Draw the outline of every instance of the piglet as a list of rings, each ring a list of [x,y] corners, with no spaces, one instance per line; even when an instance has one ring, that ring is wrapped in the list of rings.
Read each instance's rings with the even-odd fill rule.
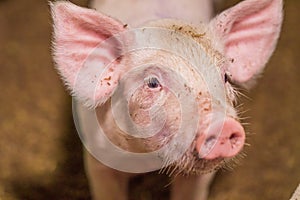
[[[282,0],[245,0],[212,19],[212,1],[207,0],[175,1],[163,1],[107,0],[91,2],[93,9],[82,8],[65,1],[51,2],[51,7],[54,26],[53,49],[53,56],[58,71],[73,97],[73,113],[76,126],[86,150],[85,155],[85,164],[93,198],[100,200],[116,200],[127,199],[128,179],[135,174],[158,170],[173,177],[171,199],[203,200],[207,198],[209,186],[216,170],[233,162],[240,157],[245,141],[245,132],[240,122],[234,107],[237,93],[234,84],[247,88],[251,87],[264,68],[275,48],[279,36],[282,20]]]

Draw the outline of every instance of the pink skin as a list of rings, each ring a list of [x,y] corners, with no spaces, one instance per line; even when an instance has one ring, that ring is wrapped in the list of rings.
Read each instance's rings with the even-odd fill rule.
[[[210,25],[219,39],[224,46],[222,47],[225,54],[231,61],[227,67],[228,72],[230,72],[232,80],[241,85],[247,88],[253,85],[255,79],[263,70],[270,57],[275,49],[280,32],[283,17],[282,12],[282,8],[283,4],[282,0],[247,0],[249,1],[244,1],[232,8],[225,11],[211,21]],[[247,10],[244,8],[250,8]]]
[[[101,12],[106,13],[118,19],[122,20],[122,22],[128,24],[132,27],[139,27],[141,24],[145,24],[146,22],[160,19],[164,18],[177,19],[188,21],[192,23],[197,24],[201,21],[208,22],[211,18],[213,14],[212,9],[213,0],[188,0],[190,1],[174,0],[170,1],[166,0],[153,0],[149,1],[125,0],[121,1],[117,0],[101,1],[103,0],[94,0],[91,5],[93,7],[97,9],[101,10]],[[201,12],[198,11],[201,10]]]
[[[224,87],[226,91],[226,100],[218,108],[225,110],[226,116],[212,120],[212,103],[215,99],[211,98],[204,83],[188,67],[179,68],[185,64],[159,51],[155,52],[145,52],[131,56],[125,56],[119,57],[124,49],[117,40],[103,46],[100,50],[94,51],[99,44],[114,35],[130,29],[130,25],[137,26],[148,20],[165,17],[182,18],[196,24],[198,19],[193,19],[194,15],[198,17],[197,13],[205,13],[201,20],[206,21],[210,16],[211,12],[202,12],[197,8],[200,6],[186,5],[191,9],[186,12],[182,12],[177,4],[168,5],[166,0],[162,7],[154,0],[146,3],[141,7],[150,12],[132,12],[131,4],[122,4],[110,13],[116,13],[115,17],[119,17],[124,23],[94,10],[81,8],[67,2],[57,2],[51,5],[54,27],[54,58],[58,70],[71,93],[82,104],[91,108],[96,108],[97,114],[104,119],[103,124],[113,141],[130,150],[138,152],[148,152],[167,142],[172,133],[177,127],[177,110],[171,108],[178,108],[175,96],[170,95],[164,88],[168,88],[168,81],[165,81],[166,77],[162,75],[159,80],[164,87],[160,90],[150,90],[146,83],[143,87],[139,88],[130,100],[129,107],[134,122],[143,125],[149,123],[149,113],[144,109],[153,104],[163,91],[169,99],[163,104],[167,111],[168,120],[163,133],[146,141],[141,139],[132,141],[122,136],[117,136],[120,132],[111,121],[113,117],[109,108],[109,102],[122,76],[133,66],[137,66],[148,61],[171,66],[182,74],[187,81],[187,88],[200,95],[196,99],[200,115],[205,117],[199,122],[198,133],[190,149],[185,153],[184,158],[177,163],[180,169],[196,170],[196,174],[217,168],[220,161],[236,156],[244,146],[245,132],[240,123],[233,107],[234,95],[233,88],[228,82],[224,82]],[[282,0],[246,0],[225,11],[205,25],[201,25],[194,31],[189,31],[191,26],[175,20],[169,21],[167,26],[159,20],[153,25],[179,31],[196,40],[205,50],[207,55],[196,55],[214,61],[214,67],[220,67],[220,77],[224,77],[226,72],[231,81],[244,87],[248,88],[255,82],[255,78],[261,73],[274,50],[279,36],[282,20]],[[126,177],[98,163],[98,168],[95,161],[88,155],[86,161],[89,178],[92,186],[93,196],[98,199],[126,199]],[[192,194],[183,192],[178,195],[171,194],[173,199],[206,199],[208,186],[211,180],[211,175],[198,178],[192,177],[182,184],[184,180],[174,181],[174,188],[181,189],[185,185],[199,185],[199,191]],[[98,65],[94,68],[84,68],[85,61],[93,51],[93,59]],[[99,1],[97,8],[101,9],[101,4],[108,14],[114,7]],[[137,22],[132,22],[136,17],[131,13],[140,14],[140,18]],[[98,180],[111,180],[111,188],[104,182]],[[201,162],[204,163],[204,170],[199,168]],[[107,63],[113,58],[119,58],[109,64]],[[115,191],[121,188],[119,197]],[[216,77],[212,77],[208,80],[214,81]],[[93,123],[86,126],[93,127]],[[168,41],[168,37],[162,39]],[[127,11],[123,14],[122,9]]]
[[[240,152],[244,145],[245,137],[245,133],[243,128],[240,123],[235,120],[231,118],[227,118],[227,119],[215,122],[212,123],[208,129],[208,131],[205,135],[205,140],[202,136],[198,138],[196,144],[196,148],[202,158],[206,159],[214,159],[219,157],[228,158],[233,157]]]

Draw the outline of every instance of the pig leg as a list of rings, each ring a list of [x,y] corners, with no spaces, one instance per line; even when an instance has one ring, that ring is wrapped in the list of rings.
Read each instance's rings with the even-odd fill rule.
[[[209,192],[209,188],[215,174],[215,172],[199,176],[193,176],[185,177],[178,175],[180,176],[175,177],[172,187],[171,199],[174,200],[180,200],[184,199],[195,200],[206,200],[208,196]]]
[[[85,162],[85,166],[89,182],[93,200],[126,200],[128,195],[128,186],[129,174],[123,173],[108,167],[99,162],[86,151],[85,150],[84,156]]]

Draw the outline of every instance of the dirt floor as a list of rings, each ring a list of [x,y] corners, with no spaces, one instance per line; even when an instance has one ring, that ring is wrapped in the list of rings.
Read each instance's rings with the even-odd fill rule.
[[[19,200],[90,199],[89,192],[82,162],[82,149],[81,144],[73,124],[71,110],[71,99],[65,91],[53,67],[50,53],[51,23],[47,1],[41,0],[0,0],[0,139],[0,200]],[[251,200],[255,199],[272,200],[287,200],[300,182],[300,68],[298,63],[300,54],[300,0],[286,0],[285,7],[285,17],[282,34],[278,47],[257,87],[248,93],[249,99],[243,99],[245,110],[250,110],[243,115],[250,116],[248,131],[252,133],[248,141],[252,146],[246,148],[247,156],[238,167],[231,171],[220,171],[212,186],[210,200]],[[140,177],[136,178],[131,185],[138,187],[130,190],[132,198],[138,200],[165,199],[169,194],[164,182],[159,181],[161,187],[156,187],[156,175],[150,174],[147,180]],[[217,10],[221,10],[238,1],[226,0],[218,6]],[[81,5],[86,5],[85,1],[71,1]],[[156,195],[152,197],[149,191],[153,191]]]

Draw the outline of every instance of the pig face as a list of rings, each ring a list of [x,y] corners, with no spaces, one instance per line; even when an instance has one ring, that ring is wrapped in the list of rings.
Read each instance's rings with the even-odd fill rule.
[[[224,12],[211,21],[208,25],[202,24],[195,26],[175,20],[162,20],[150,22],[140,29],[132,29],[118,21],[95,11],[83,8],[64,2],[58,2],[51,6],[54,22],[54,57],[57,67],[72,95],[88,107],[95,108],[100,126],[113,144],[129,152],[138,153],[147,153],[163,149],[158,155],[164,159],[161,167],[173,166],[172,172],[194,173],[198,174],[213,170],[232,160],[242,150],[245,139],[245,131],[238,121],[237,115],[233,106],[235,99],[235,92],[229,81],[247,87],[253,84],[254,77],[259,75],[273,51],[279,35],[282,18],[282,0],[247,0]]]

